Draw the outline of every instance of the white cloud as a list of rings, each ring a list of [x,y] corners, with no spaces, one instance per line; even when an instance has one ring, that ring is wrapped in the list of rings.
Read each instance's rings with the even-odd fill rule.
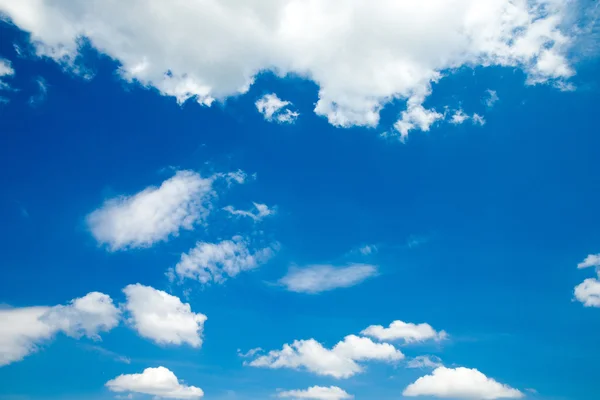
[[[394,362],[404,358],[403,354],[392,345],[385,343],[375,343],[369,339],[353,335],[349,335],[329,350],[314,339],[304,340],[297,340],[291,344],[285,344],[281,350],[274,350],[265,355],[259,356],[248,364],[249,366],[277,369],[281,368],[304,369],[315,374],[325,376],[331,376],[335,378],[348,378],[363,371],[364,367],[357,362],[371,361]]]
[[[120,313],[119,309],[115,307],[112,300],[108,295],[97,292],[92,292],[83,297],[72,300],[67,306],[59,305],[51,308],[46,314],[41,317],[43,321],[58,330],[62,331],[69,336],[77,338],[84,336],[94,339],[99,339],[99,333],[109,331],[119,324],[120,317]]]
[[[337,267],[330,265],[312,265],[302,268],[298,268],[294,267],[289,270],[288,274],[279,280],[280,284],[286,287],[287,290],[294,292],[315,294],[340,288],[345,288],[354,286],[371,277],[377,275],[377,267],[365,264],[353,264],[343,267]]]
[[[439,367],[434,370],[431,375],[427,375],[418,379],[404,390],[403,395],[408,397],[419,396],[430,396],[442,398],[482,400],[490,400],[508,398],[522,398],[523,394],[520,391],[499,383],[493,379],[486,376],[476,369],[471,369],[460,367],[455,369],[443,367]]]
[[[401,113],[401,117],[394,125],[395,129],[400,133],[400,137],[403,142],[406,139],[410,131],[416,129],[423,131],[429,131],[431,126],[437,121],[444,119],[444,115],[435,111],[434,109],[426,109],[421,105],[425,99],[425,96],[413,96],[408,99],[407,104],[407,109]]]
[[[40,345],[52,339],[60,330],[69,336],[77,338],[84,336],[99,340],[99,333],[108,331],[117,325],[119,320],[119,310],[114,306],[110,297],[102,293],[92,292],[81,298],[72,300],[68,305],[60,305],[52,307],[31,307],[0,309],[0,361],[0,367],[21,360],[29,354],[36,351]]]
[[[472,117],[473,124],[483,126],[485,123],[486,122],[483,116],[479,116],[481,115],[475,113]]]
[[[297,0],[206,1],[192,2],[177,0],[173,2],[138,0],[119,2],[80,0],[58,2],[49,0],[0,0],[0,10],[6,13],[17,26],[29,32],[39,55],[46,55],[63,64],[73,64],[78,51],[79,37],[86,36],[91,44],[120,63],[120,73],[124,80],[155,88],[162,94],[175,97],[180,103],[192,97],[204,105],[247,91],[258,72],[270,70],[281,76],[293,74],[312,80],[319,86],[319,96],[314,111],[336,126],[377,126],[381,108],[394,99],[413,99],[397,126],[402,138],[413,128],[427,129],[440,115],[421,106],[434,82],[463,67],[492,66],[516,67],[526,72],[529,84],[551,81],[564,81],[574,74],[566,55],[574,53],[575,33],[586,33],[573,27],[577,20],[572,15],[582,10],[570,0],[458,0],[454,1],[426,0],[419,2],[384,0],[375,8],[366,0],[301,1]]]
[[[355,397],[338,387],[334,386],[326,387],[314,386],[304,390],[298,390],[284,391],[277,394],[279,398],[305,399],[316,400],[338,400],[351,399]]]
[[[435,368],[443,366],[442,361],[439,357],[433,356],[429,356],[418,356],[412,359],[407,362],[407,368],[416,369]]]
[[[183,302],[177,297],[151,287],[136,284],[127,286],[123,291],[127,297],[127,301],[124,307],[129,314],[128,323],[143,337],[150,339],[159,344],[166,344],[179,345],[186,343],[193,347],[200,347],[202,343],[203,326],[208,317],[199,313],[193,313],[189,304]]]
[[[433,340],[440,341],[446,339],[448,336],[444,330],[438,332],[426,323],[417,324],[404,322],[399,320],[392,322],[388,328],[378,325],[370,326],[361,332],[361,334],[379,339],[383,341],[403,340],[407,343],[420,342],[428,340]]]
[[[263,115],[265,120],[270,121],[275,121],[281,123],[293,123],[299,117],[299,113],[291,110],[289,107],[293,104],[288,101],[281,100],[276,94],[272,93],[273,94],[267,94],[255,102],[258,111]]]
[[[222,283],[229,277],[234,277],[241,272],[253,269],[268,261],[278,249],[278,244],[276,243],[264,248],[253,251],[249,248],[249,242],[240,236],[236,236],[229,240],[224,240],[218,243],[197,242],[196,246],[187,253],[182,254],[179,262],[174,269],[168,273],[174,278],[175,274],[181,279],[188,278],[197,280],[203,284],[211,282]]]
[[[468,120],[470,117],[466,114],[463,112],[464,111],[460,109],[455,111],[451,118],[450,123],[454,124],[456,125],[461,124]]]
[[[580,269],[592,267],[600,268],[600,254],[589,254],[582,262],[578,263],[577,267]]]
[[[103,206],[87,216],[87,222],[92,234],[100,244],[106,244],[111,251],[133,248],[148,247],[159,241],[166,241],[171,236],[177,236],[182,229],[191,230],[208,215],[211,206],[210,201],[215,195],[212,186],[215,177],[203,178],[197,173],[190,171],[178,171],[173,177],[163,182],[160,187],[149,187],[134,195],[117,197],[106,201]]]
[[[581,284],[577,285],[574,290],[574,294],[576,299],[587,307],[600,307],[600,280],[594,278],[590,278],[584,280]]]
[[[259,353],[263,352],[263,349],[259,347],[251,349],[250,350],[244,353],[239,349],[238,350],[238,356],[242,358],[249,358],[253,357]]]
[[[252,203],[256,211],[237,210],[232,206],[227,206],[223,208],[226,211],[233,215],[239,216],[248,217],[252,219],[257,222],[268,216],[272,215],[275,213],[274,209],[270,208],[266,204]]]
[[[485,94],[484,99],[483,101],[486,106],[491,108],[492,107],[499,101],[499,98],[496,91],[494,90],[488,89]]]
[[[0,58],[0,90],[5,90],[10,89],[10,86],[5,82],[4,82],[3,78],[8,77],[10,77],[14,75],[14,69],[13,69],[10,61],[2,58]]]
[[[357,250],[363,255],[370,255],[378,252],[378,247],[374,245],[365,245],[361,247]]]
[[[204,396],[204,392],[200,388],[192,386],[188,386],[180,382],[173,372],[163,366],[156,368],[147,368],[140,374],[127,374],[121,375],[107,382],[105,386],[111,391],[119,393],[136,393],[154,396],[157,398],[172,399],[199,399]]]

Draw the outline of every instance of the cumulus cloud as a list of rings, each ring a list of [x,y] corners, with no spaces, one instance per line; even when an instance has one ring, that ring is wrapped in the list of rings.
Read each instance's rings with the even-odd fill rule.
[[[185,385],[179,381],[175,374],[168,369],[162,366],[157,368],[147,368],[140,374],[127,374],[121,375],[107,382],[105,385],[110,391],[118,393],[131,393],[143,394],[165,399],[199,399],[204,396],[203,390],[197,387]]]
[[[455,369],[443,367],[439,367],[434,370],[431,375],[427,375],[418,379],[404,390],[403,395],[408,397],[421,396],[431,396],[441,398],[483,400],[489,400],[509,398],[523,398],[523,393],[506,385],[499,383],[483,374],[476,369],[471,369],[460,367]]]
[[[578,263],[577,267],[580,269],[592,267],[600,268],[600,254],[589,254],[582,262]]]
[[[421,105],[431,90],[431,84],[463,67],[500,66],[522,69],[527,76],[527,85],[548,82],[564,82],[575,73],[567,57],[573,53],[578,34],[585,34],[584,30],[574,29],[572,14],[580,11],[577,3],[569,0],[460,0],[454,1],[426,0],[419,2],[384,0],[375,9],[368,0],[300,1],[295,0],[209,1],[197,3],[180,0],[173,2],[153,1],[150,8],[145,0],[115,2],[80,0],[58,2],[50,0],[0,0],[0,9],[20,28],[30,33],[38,55],[45,55],[63,64],[75,65],[81,36],[86,37],[91,44],[120,63],[119,73],[124,80],[155,88],[162,94],[176,98],[181,103],[191,98],[208,107],[213,101],[246,92],[259,72],[270,70],[281,76],[293,74],[309,79],[319,86],[319,96],[314,111],[336,126],[377,126],[380,110],[393,99],[408,99],[408,105],[395,127],[403,139],[411,129],[428,129],[441,115]]]
[[[301,268],[293,267],[289,270],[288,274],[278,281],[288,290],[293,292],[315,294],[340,288],[345,288],[354,286],[371,277],[377,275],[377,267],[372,265],[362,264],[353,264],[343,267],[337,267],[330,265],[312,265]]]
[[[256,222],[261,221],[262,219],[275,213],[275,209],[269,208],[266,204],[253,203],[255,210],[251,211],[241,210],[236,209],[232,206],[227,206],[223,208],[226,211],[233,215],[237,216],[248,217],[252,219]]]
[[[171,236],[177,236],[182,229],[191,230],[208,215],[211,206],[210,201],[214,197],[213,182],[215,177],[203,178],[197,173],[190,171],[178,171],[173,177],[166,180],[158,187],[149,187],[132,196],[122,196],[107,200],[104,205],[87,216],[87,223],[92,234],[99,243],[107,245],[111,251],[133,248],[148,247],[159,241],[165,241]]]
[[[499,96],[498,96],[496,91],[495,90],[487,89],[483,101],[486,106],[491,108],[492,107],[499,101]]]
[[[182,254],[179,263],[168,273],[173,279],[176,275],[181,279],[188,278],[197,280],[203,284],[212,283],[222,283],[229,277],[234,277],[244,271],[255,269],[270,259],[278,249],[278,243],[256,250],[251,250],[249,241],[238,235],[229,240],[224,240],[218,243],[197,242],[195,247],[187,253]]]
[[[392,322],[388,328],[378,325],[370,326],[361,332],[361,334],[379,339],[379,340],[386,341],[403,340],[407,343],[422,342],[428,340],[442,341],[448,337],[447,333],[443,330],[439,332],[432,328],[430,324],[424,323],[417,324],[404,322],[399,320],[393,322]]]
[[[349,335],[335,345],[332,349],[328,349],[314,339],[304,340],[297,340],[290,344],[285,344],[281,350],[274,350],[251,361],[248,366],[276,369],[283,368],[304,369],[315,374],[325,376],[331,376],[335,378],[348,378],[363,371],[364,367],[358,362],[379,361],[391,363],[403,359],[404,355],[392,345],[385,343],[375,343],[367,338]]]
[[[416,369],[435,368],[443,366],[442,361],[439,357],[434,356],[430,356],[424,355],[426,356],[418,356],[408,361],[406,367],[412,369]]]
[[[299,117],[299,113],[292,110],[288,107],[292,106],[292,102],[281,100],[276,94],[272,93],[273,94],[267,94],[255,102],[257,109],[263,116],[266,121],[273,121],[281,123],[293,123]]]
[[[14,69],[13,69],[10,61],[2,58],[0,58],[0,90],[9,90],[10,88],[9,84],[4,81],[5,78],[14,76]],[[0,102],[7,102],[8,100],[0,96]]]
[[[0,367],[21,360],[30,353],[37,351],[38,347],[53,338],[58,332],[62,332],[69,336],[77,338],[84,336],[98,340],[100,332],[107,332],[118,324],[120,312],[114,305],[110,297],[102,293],[92,292],[81,298],[75,299],[66,305],[59,305],[52,307],[32,307],[0,309],[0,361]]]
[[[318,400],[338,400],[351,399],[355,397],[338,387],[334,386],[326,387],[314,386],[304,390],[298,390],[284,391],[277,394],[279,398],[305,399]]]
[[[200,347],[202,343],[203,326],[208,317],[199,313],[194,313],[188,303],[184,303],[177,297],[151,287],[136,284],[128,285],[124,290],[127,300],[123,307],[129,314],[128,322],[141,336],[152,340],[158,344],[180,345],[186,343],[193,347]]]

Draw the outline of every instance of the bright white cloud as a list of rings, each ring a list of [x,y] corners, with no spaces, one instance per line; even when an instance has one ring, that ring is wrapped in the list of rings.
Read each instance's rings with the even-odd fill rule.
[[[174,399],[199,399],[204,396],[203,390],[197,387],[192,386],[188,386],[180,382],[173,372],[163,366],[156,368],[147,368],[140,374],[127,374],[121,375],[107,382],[105,385],[109,390],[118,393],[135,393],[155,396],[155,398]]]
[[[582,262],[578,263],[577,267],[580,269],[592,267],[600,268],[600,254],[589,254]]]
[[[189,304],[183,302],[177,297],[151,287],[136,284],[127,286],[123,291],[128,299],[123,308],[129,313],[128,323],[143,337],[150,339],[159,344],[179,345],[186,343],[193,347],[200,347],[202,343],[203,326],[208,317],[199,313],[193,313]]]
[[[210,201],[215,195],[213,188],[214,177],[204,178],[192,171],[178,171],[173,177],[163,182],[160,187],[149,187],[134,195],[117,197],[106,201],[103,206],[88,215],[87,222],[92,234],[99,243],[107,245],[111,251],[133,248],[148,247],[157,242],[166,240],[171,236],[177,236],[181,229],[191,230],[208,215],[211,206]]]
[[[279,398],[305,399],[316,400],[338,400],[351,399],[355,397],[338,387],[334,386],[326,387],[314,386],[304,390],[298,390],[284,391],[277,394]]]
[[[40,345],[49,341],[60,331],[72,337],[78,338],[84,336],[94,339],[99,339],[99,333],[108,331],[117,325],[119,320],[119,310],[114,306],[110,297],[102,293],[92,292],[81,298],[72,300],[68,305],[60,305],[52,307],[32,307],[0,309],[0,367],[21,360],[30,353],[37,351]]]
[[[429,356],[418,356],[408,361],[406,366],[407,368],[416,369],[435,368],[443,366],[442,362],[440,358],[435,356]]]
[[[294,292],[315,294],[340,288],[345,288],[354,286],[371,277],[377,275],[377,267],[365,264],[353,264],[343,267],[337,267],[330,265],[313,265],[302,268],[298,268],[294,267],[289,270],[288,274],[279,280],[279,283],[284,286],[288,290]]]
[[[348,378],[363,371],[364,367],[358,362],[379,361],[391,363],[403,359],[404,355],[392,345],[385,343],[375,343],[369,339],[353,335],[349,335],[331,349],[326,348],[314,339],[304,340],[297,340],[291,344],[285,344],[281,350],[274,350],[251,361],[248,365],[255,367],[259,367],[277,369],[281,368],[304,369],[315,374],[325,376],[331,376],[335,378]]]
[[[379,340],[386,341],[403,340],[407,343],[420,342],[428,340],[442,341],[448,337],[447,333],[443,330],[439,332],[432,328],[430,324],[424,323],[417,324],[404,322],[399,320],[393,322],[392,322],[388,328],[378,325],[370,326],[361,332],[361,334],[379,339]]]
[[[299,113],[292,110],[288,107],[292,106],[292,102],[281,100],[276,94],[272,93],[273,94],[267,94],[255,102],[258,111],[263,115],[265,120],[270,121],[275,121],[281,123],[293,123],[299,117]]]
[[[120,316],[120,311],[113,303],[112,299],[108,295],[98,292],[92,292],[83,297],[72,300],[67,306],[59,305],[51,308],[46,314],[41,317],[43,321],[56,329],[62,331],[69,336],[77,338],[83,336],[95,339],[99,339],[99,332],[108,332],[119,324]]]
[[[272,215],[275,213],[274,209],[270,208],[266,204],[253,203],[255,211],[238,210],[231,206],[227,206],[223,208],[226,211],[233,215],[245,217],[248,217],[252,219],[257,222],[268,216]]]
[[[424,0],[419,2],[383,0],[374,8],[369,0],[266,0],[190,1],[133,0],[125,2],[94,0],[55,1],[51,0],[0,0],[0,10],[6,13],[17,26],[29,32],[39,55],[46,55],[65,65],[74,64],[81,36],[87,37],[91,44],[120,63],[120,75],[127,81],[136,81],[182,102],[192,97],[204,105],[247,91],[258,72],[270,70],[281,76],[295,74],[311,80],[319,86],[319,96],[314,111],[336,126],[377,126],[381,108],[394,99],[410,99],[409,104],[396,126],[402,138],[412,129],[428,129],[440,117],[438,113],[421,106],[431,89],[430,85],[464,66],[501,66],[519,68],[527,74],[527,83],[563,82],[575,73],[566,57],[573,52],[577,34],[585,34],[585,30],[573,29],[573,13],[581,13],[578,3],[568,0]]]
[[[197,242],[196,246],[187,253],[182,254],[179,262],[174,269],[168,273],[173,279],[176,275],[181,279],[188,278],[197,280],[203,284],[211,282],[222,283],[229,277],[234,277],[244,271],[255,269],[270,259],[278,249],[278,244],[272,244],[271,246],[256,250],[251,250],[249,242],[240,236],[236,236],[229,240],[225,240],[218,243]]]
[[[488,107],[493,107],[499,100],[499,96],[498,96],[496,91],[494,90],[488,89],[484,97],[484,104]]]
[[[489,400],[509,398],[523,398],[523,393],[506,385],[499,383],[483,374],[476,369],[471,369],[460,367],[455,369],[443,367],[439,367],[434,370],[431,375],[427,375],[418,379],[404,390],[403,395],[408,397],[419,396],[430,396],[442,398],[460,399],[469,400]]]
[[[600,280],[594,278],[590,278],[584,280],[581,284],[577,285],[574,290],[574,294],[576,299],[587,307],[600,307]]]

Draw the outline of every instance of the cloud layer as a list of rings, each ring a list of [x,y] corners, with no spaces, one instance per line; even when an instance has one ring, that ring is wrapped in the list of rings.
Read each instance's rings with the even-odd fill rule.
[[[38,55],[48,56],[67,67],[73,67],[78,51],[80,36],[88,38],[91,44],[120,63],[120,74],[123,79],[156,89],[162,94],[175,97],[179,103],[194,97],[200,104],[210,105],[213,101],[246,92],[259,72],[269,70],[281,76],[295,74],[314,81],[319,87],[319,96],[314,111],[336,126],[377,126],[382,106],[396,98],[408,99],[407,107],[394,127],[403,138],[413,129],[428,130],[432,124],[441,119],[442,114],[423,105],[431,90],[431,84],[461,67],[502,66],[518,68],[526,72],[528,84],[552,81],[562,88],[574,72],[567,58],[576,42],[572,13],[579,12],[577,3],[567,0],[458,0],[454,1],[430,0],[415,2],[382,0],[375,9],[368,0],[301,1],[297,0],[205,1],[200,3],[178,0],[171,2],[136,0],[125,2],[78,0],[63,2],[47,0],[0,0],[0,10],[6,13],[16,25],[30,33]]]

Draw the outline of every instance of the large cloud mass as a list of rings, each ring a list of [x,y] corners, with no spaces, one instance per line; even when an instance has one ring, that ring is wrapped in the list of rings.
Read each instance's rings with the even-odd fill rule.
[[[319,98],[314,111],[336,126],[374,126],[378,124],[380,108],[394,98],[408,99],[408,107],[395,125],[399,135],[406,136],[411,129],[428,130],[431,125],[444,117],[437,111],[424,108],[422,104],[431,90],[431,83],[462,66],[508,66],[523,69],[529,83],[554,81],[561,88],[574,72],[567,58],[575,40],[572,13],[577,11],[579,3],[567,0],[431,0],[412,1],[380,0],[375,8],[368,0],[233,0],[173,1],[151,0],[0,0],[0,10],[7,14],[17,26],[31,33],[39,55],[45,55],[71,67],[78,52],[79,38],[84,36],[100,51],[109,55],[121,64],[120,73],[125,80],[139,82],[181,102],[193,97],[201,104],[209,105],[216,99],[223,99],[247,90],[258,72],[269,69],[281,75],[295,73],[319,84]]]

